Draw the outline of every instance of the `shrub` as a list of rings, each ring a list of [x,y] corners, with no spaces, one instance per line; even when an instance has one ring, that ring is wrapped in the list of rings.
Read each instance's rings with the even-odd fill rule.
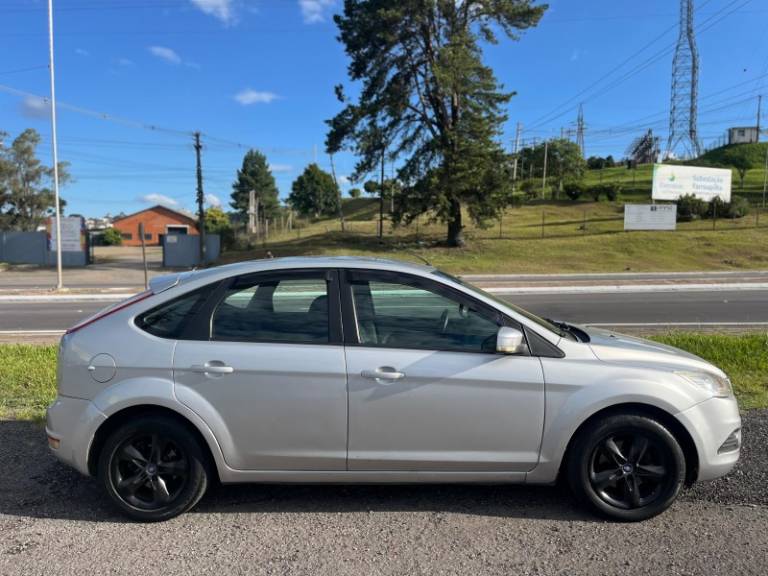
[[[584,187],[581,183],[577,182],[570,182],[565,184],[564,189],[566,196],[570,199],[574,201],[578,200],[582,195],[584,191]]]
[[[534,200],[537,196],[537,181],[530,179],[528,179],[521,182],[520,189],[524,192],[526,200]]]
[[[708,204],[702,200],[692,195],[683,195],[678,199],[677,206],[677,220],[683,222],[696,220],[707,216],[710,208]]]
[[[120,231],[114,228],[107,228],[104,232],[102,237],[105,245],[113,245],[117,246],[122,244],[122,235]]]
[[[750,203],[743,197],[734,196],[731,202],[727,203],[723,201],[718,197],[713,200],[708,206],[707,217],[710,218],[714,217],[721,218],[737,219],[746,216],[750,210]]]
[[[598,202],[602,196],[606,194],[606,189],[607,185],[601,184],[597,184],[589,187],[587,191],[594,201]]]
[[[614,183],[612,184],[608,184],[604,185],[605,193],[607,200],[612,201],[616,201],[619,197],[621,193],[622,188],[621,184]]]

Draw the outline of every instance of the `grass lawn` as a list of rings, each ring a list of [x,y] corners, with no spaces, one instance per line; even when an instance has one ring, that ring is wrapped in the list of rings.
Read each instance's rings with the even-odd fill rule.
[[[606,202],[535,202],[507,210],[500,221],[492,222],[490,227],[481,229],[468,222],[466,230],[467,247],[459,249],[443,247],[441,243],[445,236],[445,226],[420,220],[407,227],[392,228],[389,222],[385,222],[385,235],[380,243],[376,235],[377,200],[365,198],[345,202],[346,231],[342,233],[337,219],[303,223],[292,232],[274,233],[266,244],[260,243],[248,250],[226,251],[219,261],[224,263],[265,257],[268,249],[275,257],[303,255],[355,255],[396,258],[419,262],[419,256],[452,273],[566,273],[571,272],[676,271],[768,269],[768,211],[759,214],[755,212],[740,220],[717,220],[715,230],[710,220],[679,224],[677,232],[623,232],[623,204]]]
[[[743,409],[768,407],[768,334],[730,335],[677,333],[654,337],[653,339],[687,350],[717,364],[731,377],[738,400]],[[0,345],[0,365],[3,369],[0,373],[0,418],[43,419],[45,408],[55,399],[56,346],[14,345]]]

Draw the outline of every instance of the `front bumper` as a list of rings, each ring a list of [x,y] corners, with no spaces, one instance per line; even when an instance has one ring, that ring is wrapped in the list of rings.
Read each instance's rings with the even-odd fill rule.
[[[698,452],[699,466],[697,480],[702,481],[710,480],[726,475],[734,466],[739,458],[741,443],[741,419],[735,398],[711,398],[677,414],[678,418],[692,436]]]
[[[69,397],[59,395],[47,411],[46,418],[46,431],[50,450],[59,460],[85,474],[89,476],[88,461],[88,455],[93,438],[98,427],[107,418],[88,400]]]

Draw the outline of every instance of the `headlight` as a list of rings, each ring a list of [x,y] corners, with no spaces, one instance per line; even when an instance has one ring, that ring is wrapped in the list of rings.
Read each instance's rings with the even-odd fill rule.
[[[676,374],[692,384],[711,393],[714,397],[728,397],[733,394],[730,380],[707,372],[687,371],[678,371]]]

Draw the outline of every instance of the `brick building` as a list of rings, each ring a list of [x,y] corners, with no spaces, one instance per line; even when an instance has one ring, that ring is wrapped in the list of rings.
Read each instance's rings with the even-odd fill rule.
[[[160,241],[160,235],[175,234],[181,234],[198,235],[197,220],[190,214],[159,205],[157,205],[138,212],[118,218],[113,221],[113,227],[121,232],[123,240],[123,245],[134,246],[142,245],[139,233],[139,223],[144,223],[145,245],[158,245]]]

